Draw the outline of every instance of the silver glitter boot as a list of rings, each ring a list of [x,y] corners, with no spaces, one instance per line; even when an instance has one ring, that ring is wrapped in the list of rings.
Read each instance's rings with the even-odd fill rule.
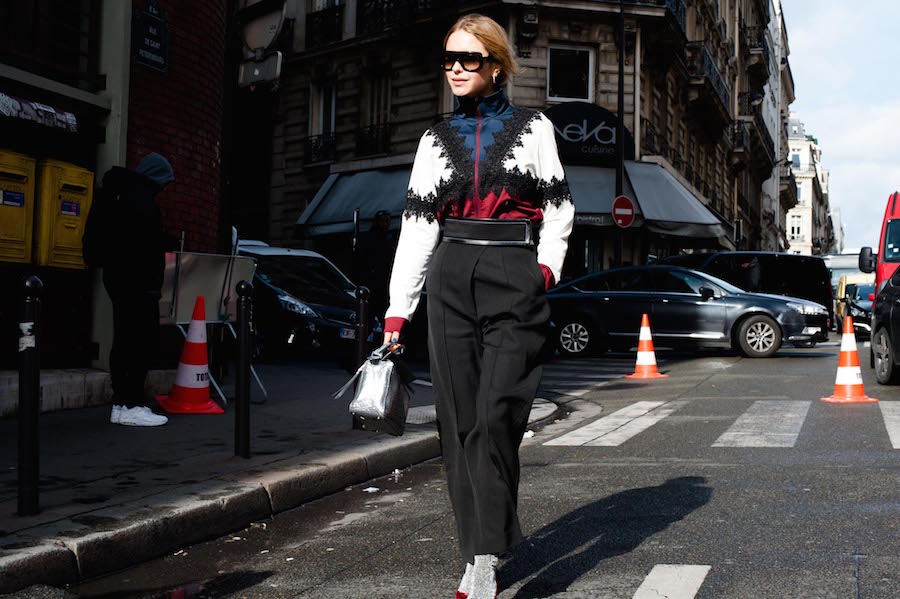
[[[474,564],[467,563],[465,571],[454,599],[467,599],[472,589],[472,585],[474,568]]]
[[[476,555],[473,571],[471,590],[467,599],[496,599],[497,595],[497,589],[496,568],[499,560],[496,555]]]

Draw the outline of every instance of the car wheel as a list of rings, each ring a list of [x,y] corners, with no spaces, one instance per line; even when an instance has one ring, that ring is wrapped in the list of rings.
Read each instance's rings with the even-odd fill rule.
[[[739,327],[739,345],[741,350],[747,357],[756,358],[764,358],[771,357],[779,349],[782,340],[780,326],[771,318],[764,315],[756,315],[746,319]]]
[[[874,367],[877,381],[881,384],[890,384],[897,381],[897,369],[894,363],[894,352],[892,344],[886,329],[882,328],[877,331],[873,338],[871,345],[874,356]]]
[[[571,321],[561,327],[558,336],[558,344],[561,354],[572,357],[586,355],[591,351],[593,351],[598,344],[594,338],[594,335],[586,325],[577,321]]]

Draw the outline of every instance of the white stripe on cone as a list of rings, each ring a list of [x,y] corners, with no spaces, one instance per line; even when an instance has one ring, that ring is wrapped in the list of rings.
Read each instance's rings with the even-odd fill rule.
[[[637,354],[636,366],[643,366],[656,365],[655,354],[653,351],[638,351]]]
[[[639,337],[639,341],[650,341],[652,340],[650,328],[648,327],[641,327]]]
[[[842,352],[857,351],[857,346],[856,339],[854,334],[843,334],[842,338],[840,351]]]
[[[835,382],[836,385],[862,385],[863,381],[860,367],[856,366],[857,367],[838,367]]]
[[[207,333],[205,320],[191,320],[187,334],[186,341],[194,343],[207,343]]]
[[[180,363],[177,370],[174,385],[186,388],[209,388],[209,373],[207,364],[201,365],[192,365]]]

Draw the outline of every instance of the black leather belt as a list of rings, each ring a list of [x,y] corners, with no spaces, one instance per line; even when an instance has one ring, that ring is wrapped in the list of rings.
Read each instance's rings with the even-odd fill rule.
[[[443,236],[443,241],[477,245],[508,246],[526,246],[533,248],[536,244],[532,221],[523,219],[509,220],[487,219],[469,219],[447,218],[444,223]]]

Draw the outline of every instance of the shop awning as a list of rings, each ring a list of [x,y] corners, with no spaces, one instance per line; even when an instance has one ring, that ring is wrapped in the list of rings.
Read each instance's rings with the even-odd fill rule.
[[[658,164],[643,162],[626,162],[626,171],[633,186],[647,226],[652,232],[680,237],[702,238],[727,240],[728,234],[722,222],[692,194],[671,174]]]
[[[76,133],[78,129],[77,118],[73,113],[41,103],[23,99],[0,92],[0,116],[34,122],[39,125],[63,130],[67,132]]]
[[[331,174],[296,223],[303,227],[306,235],[311,236],[353,232],[353,213],[359,207],[361,221],[371,221],[379,210],[388,210],[396,219],[402,212],[405,205],[410,172],[409,166],[392,169],[383,169]]]
[[[733,249],[726,228],[720,220],[674,177],[657,163],[626,161],[624,188],[625,195],[636,200],[635,220],[632,227],[645,226],[655,233],[674,237],[715,240],[723,247]],[[567,166],[565,171],[576,208],[576,223],[599,226],[614,226],[610,209],[615,196],[615,169],[607,167]]]
[[[567,181],[576,207],[576,224],[584,224],[598,226],[614,226],[612,215],[612,204],[616,196],[615,191],[615,170],[611,168],[586,166],[567,166],[565,169]],[[635,220],[632,226],[640,226],[643,222],[643,217],[640,206],[635,205]],[[624,183],[624,193],[631,198],[635,198],[634,190],[626,175]]]
[[[636,213],[633,227],[645,225],[653,232],[674,237],[715,240],[723,247],[732,247],[726,228],[720,220],[664,168],[655,163],[626,161],[625,194],[636,201]],[[353,211],[359,207],[361,221],[370,221],[378,210],[388,210],[396,218],[403,212],[410,169],[405,167],[331,174],[297,222],[308,236],[353,232]],[[615,196],[615,170],[607,167],[567,166],[565,171],[576,208],[576,224],[614,227],[610,209]]]

